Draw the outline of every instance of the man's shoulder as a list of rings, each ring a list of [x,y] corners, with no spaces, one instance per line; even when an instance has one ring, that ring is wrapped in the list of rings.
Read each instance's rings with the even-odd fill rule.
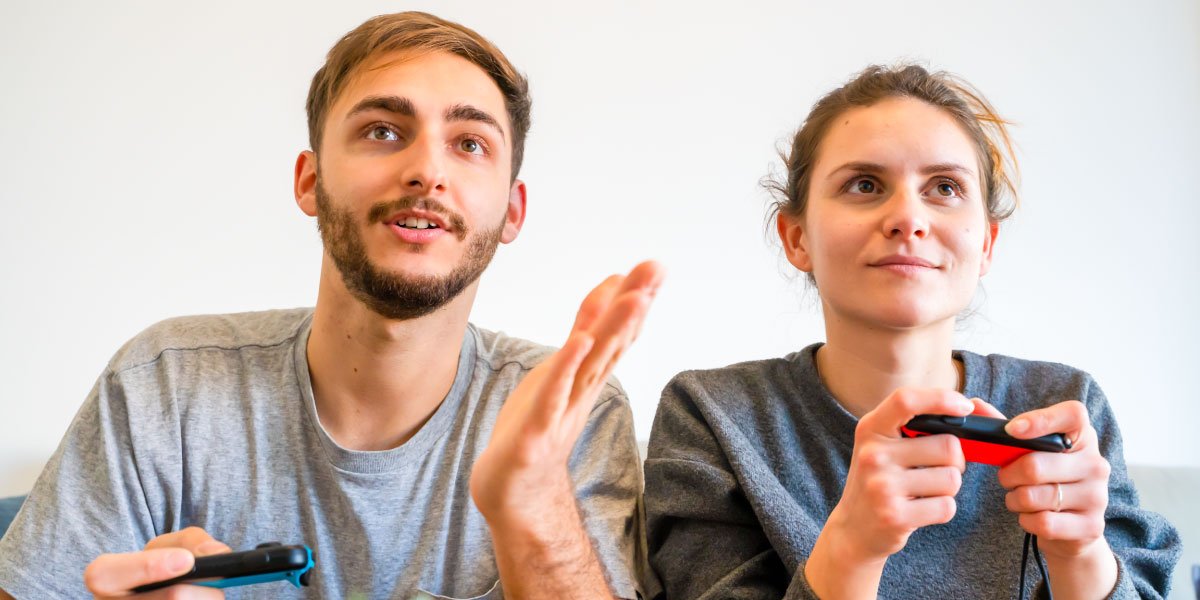
[[[239,313],[183,316],[166,319],[150,326],[129,340],[114,356],[109,365],[110,371],[119,372],[152,363],[169,353],[185,353],[209,349],[240,350],[246,348],[268,348],[290,344],[309,321],[312,313],[312,308],[295,308]]]
[[[472,324],[468,330],[468,335],[475,335],[477,366],[488,370],[487,377],[502,376],[509,373],[515,375],[513,386],[528,372],[551,356],[558,348],[511,336],[502,331],[489,330]],[[616,378],[610,375],[605,389],[598,400],[599,404],[611,399],[618,399],[627,402],[625,392]]]
[[[521,338],[511,336],[502,331],[489,330],[472,324],[467,334],[475,334],[477,359],[492,370],[499,370],[514,364],[525,370],[531,369],[539,364],[555,352],[556,348]]]

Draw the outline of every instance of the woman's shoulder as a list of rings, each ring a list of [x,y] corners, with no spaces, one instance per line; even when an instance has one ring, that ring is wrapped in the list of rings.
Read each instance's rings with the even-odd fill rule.
[[[976,396],[988,401],[1005,412],[1015,409],[1026,410],[1064,400],[1078,400],[1086,402],[1100,397],[1100,391],[1093,377],[1085,370],[1059,362],[1019,358],[1002,354],[982,355],[967,351],[956,351],[955,355],[962,359],[965,369],[965,391],[968,396]]]
[[[798,378],[811,368],[811,352],[816,348],[810,347],[781,357],[743,361],[716,368],[685,370],[675,375],[666,386],[663,394],[679,393],[694,397],[718,396],[725,398],[753,395],[761,397],[765,392],[781,389],[795,389]]]

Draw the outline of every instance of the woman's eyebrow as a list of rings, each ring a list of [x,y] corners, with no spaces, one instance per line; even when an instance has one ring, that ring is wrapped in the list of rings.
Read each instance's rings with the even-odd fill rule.
[[[831,171],[828,178],[830,178],[843,171],[849,171],[859,173],[867,173],[876,174],[888,171],[883,165],[875,163],[856,161],[846,163]]]
[[[971,177],[975,177],[975,171],[968,167],[955,163],[937,163],[926,166],[921,169],[922,174],[928,175],[936,173],[947,172],[956,172]]]

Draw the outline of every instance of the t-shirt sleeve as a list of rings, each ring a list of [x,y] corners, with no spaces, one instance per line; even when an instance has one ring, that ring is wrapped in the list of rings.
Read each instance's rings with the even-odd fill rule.
[[[804,576],[804,564],[785,566],[772,546],[693,396],[695,386],[684,384],[686,374],[676,377],[664,390],[652,430],[645,468],[649,559],[660,580],[666,598],[816,599]]]
[[[1175,528],[1160,515],[1141,507],[1123,456],[1121,434],[1111,408],[1104,394],[1097,384],[1089,379],[1085,403],[1098,437],[1101,453],[1110,463],[1109,496],[1106,514],[1105,536],[1119,563],[1118,582],[1110,598],[1165,598],[1173,571],[1182,550],[1180,537]]]
[[[19,600],[30,598],[75,598],[89,596],[83,584],[82,573],[87,565],[101,553],[136,551],[154,536],[154,527],[134,458],[125,395],[117,377],[107,370],[97,382],[43,471],[10,528],[0,542],[0,588]]]
[[[612,392],[615,386],[608,386],[610,393],[597,403],[573,451],[569,464],[581,517],[613,593],[622,598],[652,597],[657,591],[657,585],[649,569],[644,546],[644,510],[642,504],[643,483],[641,465],[629,403],[622,392]]]

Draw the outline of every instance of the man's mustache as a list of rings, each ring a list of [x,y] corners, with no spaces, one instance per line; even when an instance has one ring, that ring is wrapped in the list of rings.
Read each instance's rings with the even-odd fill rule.
[[[386,219],[397,212],[412,209],[431,212],[440,215],[449,225],[450,233],[454,234],[460,241],[467,237],[468,229],[462,216],[450,209],[440,202],[433,198],[413,196],[406,196],[392,201],[376,203],[370,210],[367,216],[368,223],[384,223]]]

